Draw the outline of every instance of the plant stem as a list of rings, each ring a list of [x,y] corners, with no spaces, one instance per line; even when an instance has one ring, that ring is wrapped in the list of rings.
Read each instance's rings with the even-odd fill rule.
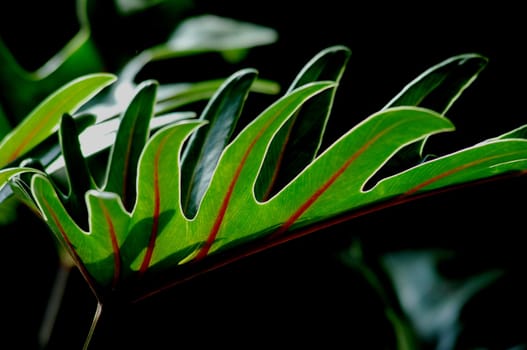
[[[87,350],[88,349],[98,323],[101,317],[102,311],[102,304],[99,300],[97,303],[96,309],[90,328],[86,339],[83,348],[83,350]]]

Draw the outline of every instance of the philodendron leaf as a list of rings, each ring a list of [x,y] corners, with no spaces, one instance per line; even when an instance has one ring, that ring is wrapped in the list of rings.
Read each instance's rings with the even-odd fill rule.
[[[131,222],[123,232],[124,243],[118,245],[121,264],[134,271],[142,273],[155,266],[177,264],[190,255],[195,254],[206,239],[210,229],[210,215],[221,218],[215,210],[218,196],[225,207],[228,203],[229,188],[224,185],[214,186],[215,203],[208,204],[206,211],[212,214],[197,215],[195,220],[188,220],[183,213],[180,201],[180,170],[179,159],[184,142],[194,129],[203,123],[198,121],[182,121],[159,130],[148,142],[139,161],[138,188],[137,199],[131,215]],[[69,247],[83,247],[72,252],[77,256],[78,263],[90,261],[85,267],[89,276],[98,283],[108,287],[109,277],[100,271],[112,270],[113,259],[108,258],[108,248],[102,250],[95,245],[91,249],[102,251],[90,251],[90,244],[85,237],[92,237],[95,227],[90,226],[89,234],[76,225],[68,214],[48,179],[43,177],[34,177],[32,184],[32,191],[44,218],[58,237]],[[240,175],[236,168],[237,164],[246,165],[245,157],[253,150],[257,142],[261,150],[270,139],[274,131],[309,98],[334,85],[326,82],[305,86],[281,99],[253,122],[252,133],[248,134],[237,143],[239,148],[246,149],[248,141],[251,146],[236,156],[242,158],[241,162],[224,161],[223,172],[238,173],[230,182],[236,182]],[[97,213],[88,202],[91,222],[102,222],[105,218],[94,218]],[[118,217],[130,216],[121,204],[121,212],[113,214]],[[96,263],[94,256],[105,260]],[[107,269],[103,268],[104,264],[108,264]],[[199,219],[205,215],[205,220]],[[256,165],[251,161],[250,166]]]
[[[202,114],[200,120],[207,121],[207,125],[199,129],[192,135],[182,156],[182,206],[188,216],[193,217],[197,211],[200,202],[209,184],[220,156],[235,130],[236,125],[251,87],[258,74],[254,69],[244,69],[231,76],[210,100]]]
[[[154,113],[154,108],[158,83],[155,81],[146,81],[139,85],[137,92],[124,113],[118,129],[115,142],[111,150],[109,166],[104,190],[118,194],[128,210],[131,210],[134,204],[136,193],[136,187],[137,165],[140,155],[148,138],[150,130],[150,123]]]
[[[137,232],[151,232],[156,235],[155,246],[150,243],[153,236],[143,238],[138,247],[148,246],[148,250],[141,254],[131,267],[142,271],[148,266],[154,266],[159,263],[168,264],[180,263],[184,257],[188,258],[195,255],[198,259],[207,255],[218,234],[230,207],[231,200],[249,198],[253,201],[252,186],[247,186],[247,176],[255,179],[258,171],[258,161],[248,161],[250,156],[262,159],[265,153],[263,151],[276,131],[298,108],[310,98],[326,89],[335,86],[330,82],[320,82],[306,85],[276,102],[251,123],[248,129],[240,134],[235,139],[225,150],[219,162],[210,185],[199,208],[197,215],[191,221],[185,217],[179,208],[179,200],[172,196],[164,201],[172,201],[171,210],[159,210],[154,213],[163,213],[158,222],[153,222],[148,228],[156,228],[156,232],[143,228]],[[139,188],[149,195],[149,201],[138,199],[136,210],[133,214],[132,223],[144,223],[144,217],[154,217],[151,206],[156,202],[155,193],[174,193],[177,198],[177,180],[172,174],[163,181],[158,181],[159,189],[152,190],[152,183],[142,181],[141,173]],[[144,156],[142,163],[150,164],[152,156]],[[242,198],[236,198],[235,191],[244,193]],[[144,155],[152,154],[149,144]],[[157,167],[147,171],[145,167],[144,174],[156,171]],[[148,205],[144,213],[143,205]],[[181,235],[182,239],[173,239]],[[162,201],[159,208],[163,208]],[[257,215],[254,211],[251,216]]]
[[[158,132],[149,142],[141,161],[137,199],[133,212],[133,222],[130,222],[131,215],[124,207],[119,197],[113,193],[94,190],[87,192],[87,205],[90,213],[88,230],[83,230],[71,217],[65,208],[48,178],[41,176],[35,176],[31,184],[33,192],[44,218],[57,237],[72,254],[77,262],[82,268],[88,281],[93,287],[97,284],[103,286],[115,285],[119,279],[129,276],[132,263],[140,252],[145,252],[145,269],[148,267],[157,236],[162,231],[167,229],[167,220],[176,217],[180,222],[183,217],[179,205],[178,183],[179,179],[178,166],[181,147],[184,140],[200,123],[193,121],[182,121]]]
[[[294,177],[315,158],[321,145],[325,129],[332,107],[336,89],[329,89],[308,101],[280,130],[273,140],[268,151],[257,182],[255,193],[258,199],[265,200],[275,193]],[[349,49],[343,46],[333,46],[321,51],[306,64],[290,86],[287,93],[305,84],[323,80],[339,82],[342,76],[351,53]]]
[[[116,80],[116,76],[106,73],[96,73],[77,78],[56,91],[42,102],[19,124],[0,142],[0,168],[8,165],[33,148],[58,129],[60,119],[64,113],[68,113],[72,114],[87,101],[97,94],[104,88]]]
[[[126,208],[118,194],[96,189],[86,191],[89,224],[87,230],[81,229],[65,208],[49,178],[39,174],[32,177],[31,190],[37,206],[54,233],[69,249],[92,287],[104,291],[140,285],[143,277],[150,282],[164,272],[184,267],[191,269],[211,263],[217,266],[238,256],[243,256],[351,218],[439,191],[505,174],[527,171],[527,141],[523,137],[522,128],[450,154],[446,154],[373,181],[386,163],[403,148],[437,134],[454,130],[452,122],[440,113],[421,106],[397,106],[385,108],[369,116],[318,154],[281,189],[265,200],[256,197],[257,182],[273,142],[285,125],[310,103],[338,86],[338,74],[323,75],[311,79],[331,79],[300,84],[278,99],[238,133],[225,145],[252,76],[242,74],[218,92],[218,100],[211,102],[210,111],[216,120],[184,120],[161,128],[146,141],[137,163],[136,197],[132,210]],[[189,217],[183,208],[182,177],[187,163],[182,161],[183,149],[194,141],[198,151],[210,146],[215,156],[214,166],[206,170],[211,176],[193,217]],[[200,128],[204,129],[217,122],[208,132],[225,124],[225,128],[192,138]],[[229,110],[217,102],[235,101],[233,115],[223,114]],[[127,297],[138,297],[133,293],[148,294],[148,287],[129,290]],[[219,131],[221,146],[214,148],[215,133]],[[173,279],[185,278],[186,270],[180,271]],[[324,119],[328,108],[327,101],[321,113]],[[342,66],[336,60],[334,73]]]

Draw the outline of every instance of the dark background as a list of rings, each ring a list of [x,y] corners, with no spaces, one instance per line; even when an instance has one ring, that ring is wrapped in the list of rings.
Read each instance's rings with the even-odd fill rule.
[[[499,283],[478,295],[466,310],[465,345],[459,349],[508,349],[525,341],[525,277],[524,220],[525,179],[511,179],[503,182],[482,185],[408,204],[350,222],[254,256],[190,282],[178,289],[122,312],[115,320],[119,327],[104,329],[94,343],[118,346],[149,345],[153,348],[163,348],[162,344],[220,345],[249,348],[260,346],[303,346],[320,343],[320,348],[394,349],[393,334],[383,312],[383,305],[360,274],[340,263],[335,256],[358,236],[362,241],[366,251],[374,257],[386,252],[407,249],[445,248],[457,252],[458,258],[448,271],[455,278],[491,268],[499,268],[507,271]],[[234,66],[205,58],[189,59],[172,73],[182,80],[197,80],[227,75],[245,66],[258,69],[260,77],[277,81],[286,88],[307,61],[322,49],[332,45],[346,45],[352,50],[352,55],[338,92],[328,130],[328,142],[382,107],[409,82],[426,69],[453,55],[475,52],[489,57],[489,64],[448,113],[458,129],[442,138],[444,148],[457,149],[503,133],[527,122],[524,105],[527,76],[524,49],[527,24],[521,3],[428,3],[410,4],[327,0],[319,3],[276,1],[208,1],[200,0],[179,16],[211,13],[272,27],[279,32],[277,44],[253,49],[244,61]],[[2,238],[9,254],[1,260],[6,272],[2,286],[10,338],[21,348],[32,349],[56,265],[53,243],[38,220],[21,208],[25,226],[1,228],[9,234]],[[33,2],[18,1],[3,6],[0,12],[0,34],[28,68],[36,67],[63,45],[75,30],[73,1]],[[50,348],[80,349],[95,306],[95,301],[81,278],[73,272],[64,304]],[[122,49],[138,51],[157,40],[148,31],[169,31],[153,22],[138,27],[117,22],[109,9],[95,14],[100,20],[95,34],[105,52]],[[108,69],[118,62],[108,61]],[[42,38],[55,38],[52,43]]]

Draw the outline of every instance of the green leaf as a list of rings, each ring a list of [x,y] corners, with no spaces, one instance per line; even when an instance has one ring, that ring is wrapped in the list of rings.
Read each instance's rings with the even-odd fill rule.
[[[320,94],[306,102],[293,118],[288,120],[274,138],[269,149],[258,180],[255,192],[258,199],[263,200],[267,199],[286,184],[314,159],[320,149],[325,129],[332,107],[336,89],[332,89]],[[307,63],[288,89],[289,92],[305,84],[322,80],[339,82],[342,76],[351,53],[348,48],[341,46],[334,46],[323,50]]]
[[[8,168],[0,169],[0,188],[2,188],[9,180],[11,178],[16,175],[27,172],[34,172],[38,171],[32,168],[24,167],[14,167],[12,168]]]
[[[221,154],[228,143],[235,129],[251,86],[256,78],[257,72],[251,68],[239,71],[231,76],[211,99],[202,114],[200,120],[207,121],[207,125],[199,129],[192,135],[182,156],[182,205],[188,217],[193,217],[197,211],[201,200],[209,184]]]
[[[34,204],[30,191],[23,181],[18,181],[18,178],[24,175],[31,175],[37,173],[44,174],[40,170],[27,166],[22,166],[18,167],[0,169],[0,211],[2,212],[0,215],[0,223],[16,218],[16,206],[19,202],[18,199],[22,200],[28,207],[34,210],[38,213]],[[13,195],[14,191],[23,191],[20,197],[16,198]],[[17,188],[19,182],[21,182],[21,189]]]
[[[306,85],[276,102],[251,123],[249,128],[237,136],[235,140],[224,151],[196,217],[189,221],[184,215],[180,206],[180,198],[177,169],[179,169],[178,162],[177,145],[183,142],[185,135],[192,131],[187,129],[200,125],[195,122],[182,129],[181,124],[168,128],[154,136],[148,144],[140,163],[139,184],[139,196],[133,213],[131,237],[137,250],[144,250],[133,263],[133,269],[143,273],[150,267],[156,269],[165,266],[176,265],[195,255],[202,256],[206,255],[211,247],[207,242],[213,242],[230,205],[230,201],[235,199],[235,190],[244,194],[236,199],[252,198],[250,187],[245,183],[247,173],[252,173],[253,181],[256,177],[258,160],[249,161],[248,156],[263,159],[262,151],[283,122],[289,117],[310,97],[328,88],[333,87],[332,83],[325,82]],[[239,230],[238,234],[248,233],[243,230]],[[255,201],[251,199],[247,204]]]
[[[204,215],[198,215],[197,219],[205,216],[205,220],[190,221],[183,215],[179,188],[180,174],[179,158],[184,142],[197,126],[203,125],[201,121],[182,121],[159,130],[147,143],[139,162],[138,187],[137,199],[128,229],[123,228],[121,232],[124,242],[120,247],[119,252],[123,266],[127,266],[141,275],[150,269],[177,264],[198,251],[210,230],[211,218]],[[52,230],[72,252],[81,268],[85,265],[90,272],[88,280],[94,280],[107,287],[110,280],[106,269],[102,267],[114,260],[108,257],[108,248],[103,248],[85,239],[92,236],[78,227],[68,214],[49,181],[42,177],[35,177],[32,187],[36,200]],[[310,97],[333,86],[331,82],[306,85],[282,99],[264,113],[262,117],[252,123],[252,133],[243,133],[238,136],[237,148],[228,152],[229,146],[224,153],[236,157],[246,154],[247,144],[252,145],[248,151],[254,150],[257,143],[261,152],[274,133],[286,119]],[[95,211],[90,205],[88,209],[90,213],[90,222],[103,222],[102,211]],[[217,210],[218,201],[214,201],[207,206],[207,212],[212,212],[213,217],[221,218]],[[223,168],[232,179],[232,166],[236,164],[245,165],[245,162],[231,163],[226,156],[226,164]],[[122,207],[119,212],[116,208],[116,217],[124,217],[128,214]],[[226,190],[224,184],[214,186],[213,192]],[[227,191],[221,197],[226,204],[229,200]],[[255,178],[258,169],[252,169]],[[251,168],[256,163],[250,162]],[[260,161],[264,157],[260,153]],[[238,175],[232,181],[238,179]]]
[[[115,141],[117,132],[120,124],[120,119],[116,118],[111,118],[87,127],[79,136],[82,152],[86,158],[96,155],[112,147]],[[156,116],[150,121],[150,130],[154,132],[160,128],[165,126],[182,120],[194,118],[195,112],[175,112],[162,115]],[[60,171],[64,166],[64,161],[62,156],[57,157],[53,157],[51,162],[47,162],[46,172],[52,174]],[[92,141],[97,140],[97,142]]]
[[[460,184],[464,184],[510,172],[524,172],[527,165],[527,139],[499,139],[481,143],[421,164],[394,176],[380,181],[367,195],[392,197],[396,195],[409,196],[424,192],[441,189]]]
[[[97,289],[101,286],[115,286],[127,269],[121,265],[120,246],[124,244],[124,240],[130,218],[116,194],[91,190],[86,193],[86,201],[89,208],[89,231],[85,231],[76,224],[64,207],[49,179],[41,175],[35,175],[32,180],[31,187],[44,219],[58,240],[71,255],[80,271],[93,289]]]
[[[159,256],[166,258],[172,255],[177,255],[179,249],[187,247],[189,236],[187,231],[188,226],[181,207],[180,178],[180,157],[183,143],[189,136],[203,122],[195,121],[183,121],[160,130],[149,141],[140,159],[137,197],[136,204],[133,210],[129,236],[126,245],[123,249],[123,255],[132,268],[142,274],[153,264],[159,262]]]
[[[489,59],[479,54],[470,53],[453,56],[427,69],[409,83],[391,100],[387,104],[384,108],[406,105],[411,105],[425,107],[436,111],[443,114],[447,112],[453,104],[462,94],[465,89],[472,84],[479,74],[487,65]]]
[[[117,78],[114,75],[104,73],[92,74],[77,78],[56,91],[42,102],[19,124],[0,142],[0,168],[11,163],[43,141],[50,135],[57,130],[60,119],[64,113],[68,113],[73,114],[77,109],[111,83]]]
[[[451,57],[427,69],[404,87],[392,100],[388,102],[384,108],[406,105],[419,106],[431,109],[443,114],[447,112],[453,104],[478,76],[481,71],[485,68],[488,62],[487,58],[478,54],[469,53]],[[418,142],[408,145],[399,151],[385,166],[385,173],[392,173],[397,171],[419,163],[424,157],[423,152],[426,140],[424,139]]]
[[[68,194],[64,198],[64,203],[70,214],[81,227],[87,226],[88,211],[84,199],[85,193],[90,190],[96,188],[96,185],[92,178],[85,159],[82,154],[78,137],[78,130],[72,116],[66,113],[61,119],[59,134],[59,140],[62,152],[65,161],[65,165],[69,186]]]
[[[58,133],[53,133],[37,145],[31,150],[26,153],[20,163],[30,160],[34,164],[38,163],[43,170],[47,168],[49,164],[55,162],[60,157],[62,157],[59,141]],[[89,113],[80,113],[73,116],[73,117],[77,130],[82,133],[85,129],[92,127],[94,122],[96,121],[96,116]]]
[[[364,189],[366,183],[395,152],[405,145],[433,134],[453,130],[453,126],[450,121],[434,111],[418,107],[394,107],[373,114],[345,134],[325,151],[289,185],[263,206],[270,212],[261,213],[263,217],[282,216],[279,228],[275,230],[274,235],[282,234],[289,230],[307,226],[377,202],[389,199],[384,192],[374,196],[368,196]]]
[[[464,149],[423,162],[386,176],[376,177],[387,163],[405,147],[437,134],[454,130],[452,122],[441,113],[421,106],[395,106],[384,108],[366,118],[309,161],[287,184],[268,199],[260,200],[256,195],[257,182],[273,142],[287,124],[301,112],[310,111],[310,118],[316,117],[315,109],[306,109],[314,100],[323,104],[318,115],[325,119],[331,107],[331,99],[316,100],[327,93],[335,93],[346,52],[337,50],[334,57],[321,55],[299,75],[306,82],[296,84],[254,119],[230,140],[234,124],[255,76],[253,70],[244,70],[225,83],[198,120],[183,120],[164,126],[147,139],[137,162],[136,196],[132,210],[126,209],[118,194],[93,188],[86,191],[85,199],[88,212],[88,231],[79,227],[65,208],[49,178],[38,174],[32,177],[31,189],[35,202],[52,231],[69,250],[91,286],[105,291],[131,287],[126,297],[133,297],[153,286],[142,287],[140,282],[167,281],[161,273],[188,267],[171,276],[176,280],[188,278],[188,271],[199,271],[200,267],[220,266],[241,257],[345,220],[461,185],[508,174],[527,173],[527,142],[523,127]],[[210,179],[199,185],[203,194],[193,218],[184,215],[182,179],[184,171],[201,169]],[[190,145],[197,153],[187,153],[188,157],[213,154],[212,162],[185,163],[183,150]],[[127,141],[131,138],[130,128],[123,126]],[[151,108],[153,96],[144,99]]]
[[[200,234],[194,238],[197,243],[204,242],[203,246],[196,253],[196,259],[201,259],[211,252],[235,239],[247,238],[261,231],[257,228],[261,224],[270,224],[265,228],[275,227],[279,222],[279,215],[274,218],[264,215],[260,216],[261,210],[254,196],[254,185],[268,145],[281,126],[291,117],[311,98],[335,86],[335,82],[317,82],[304,85],[278,100],[261,114],[240,133],[226,149],[221,158],[208,190],[205,195],[194,222],[197,227],[194,231]],[[259,220],[252,220],[257,216]]]
[[[104,189],[106,191],[115,193],[119,195],[125,206],[129,211],[133,207],[136,194],[136,186],[137,166],[140,155],[147,141],[150,130],[150,123],[154,113],[154,108],[158,83],[154,81],[146,81],[139,86],[137,92],[125,112],[120,123],[115,142],[111,150],[108,172]]]

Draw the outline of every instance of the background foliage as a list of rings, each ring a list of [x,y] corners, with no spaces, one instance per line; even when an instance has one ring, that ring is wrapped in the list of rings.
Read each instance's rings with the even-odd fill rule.
[[[417,266],[431,267],[438,256],[440,271],[449,282],[440,279],[440,286],[449,290],[439,301],[446,301],[476,276],[500,272],[485,288],[477,290],[463,307],[458,348],[521,349],[526,340],[523,329],[526,310],[524,277],[522,207],[518,202],[525,194],[525,179],[512,180],[470,188],[394,208],[333,228],[254,256],[186,284],[170,293],[125,311],[117,321],[123,325],[116,334],[102,334],[100,343],[127,345],[141,343],[153,345],[181,341],[181,336],[209,334],[207,339],[197,338],[205,344],[223,343],[240,346],[246,336],[266,344],[308,344],[315,341],[376,349],[393,348],[394,338],[392,325],[386,317],[384,301],[361,272],[364,265],[374,270],[383,264],[406,271]],[[272,0],[248,4],[235,1],[216,2],[212,1],[178,2],[178,8],[168,12],[171,1],[160,1],[166,11],[156,12],[123,15],[113,11],[109,2],[92,1],[93,37],[101,51],[101,67],[111,72],[132,55],[168,36],[174,23],[191,14],[209,12],[269,26],[281,33],[277,44],[252,49],[240,62],[234,64],[210,55],[183,58],[171,66],[169,79],[196,81],[225,76],[242,67],[256,67],[261,77],[276,80],[286,87],[303,63],[315,53],[329,45],[346,43],[352,50],[350,68],[342,83],[328,131],[336,137],[367,115],[385,105],[404,84],[428,67],[449,56],[466,52],[477,52],[489,57],[489,66],[448,113],[458,130],[441,137],[434,146],[452,150],[507,131],[526,121],[522,103],[526,90],[516,82],[525,81],[526,73],[521,53],[526,24],[519,18],[521,10],[503,6],[462,8],[444,3],[439,7],[409,11],[411,5],[397,4],[397,9],[364,4],[345,6],[337,1],[326,1],[323,6],[285,7],[280,2]],[[6,269],[3,292],[10,323],[7,333],[23,348],[34,346],[58,260],[50,236],[32,213],[22,212],[23,222],[2,228],[3,247],[10,247],[1,260]],[[0,36],[29,70],[37,68],[61,48],[78,30],[71,0],[52,3],[30,2],[31,12],[25,10],[26,2],[15,3],[0,11]],[[56,346],[82,341],[92,315],[92,297],[80,277],[74,274],[70,278],[64,309],[57,326],[61,339],[51,339]],[[428,317],[440,325],[421,329],[424,349],[448,349],[448,336],[453,334],[433,309],[439,302],[416,310],[412,317]],[[363,256],[357,258],[357,243]],[[230,324],[225,324],[225,315],[230,315]],[[21,19],[8,22],[8,16]],[[23,110],[28,111],[31,105],[22,105]]]

